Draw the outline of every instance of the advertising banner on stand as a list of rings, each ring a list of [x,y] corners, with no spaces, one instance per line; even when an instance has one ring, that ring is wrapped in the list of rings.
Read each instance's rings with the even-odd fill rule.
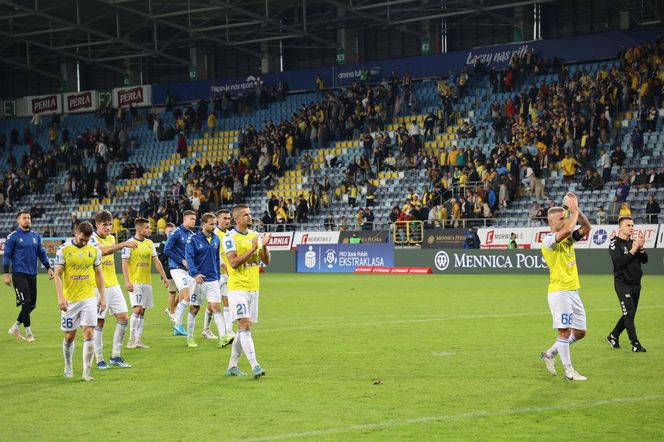
[[[31,96],[25,97],[26,110],[32,115],[39,114],[43,114],[62,113],[63,110],[62,105],[62,98],[60,94],[53,94],[41,96]]]
[[[533,231],[532,227],[498,228],[490,227],[483,227],[478,229],[477,233],[480,240],[480,248],[485,249],[507,249],[512,233],[516,234],[515,240],[519,248],[529,249],[531,247]]]
[[[360,244],[350,245],[337,244],[297,245],[297,272],[312,273],[353,273],[357,267],[394,267],[394,248],[388,243],[383,244]]]
[[[344,231],[340,232],[339,241],[340,244],[350,244],[350,238],[354,235],[359,238],[360,238],[362,243],[386,243],[388,240],[388,230],[360,230],[356,231]]]
[[[551,232],[550,227],[546,226],[540,227],[534,227],[533,232],[531,246],[530,248],[535,249],[541,249],[541,243],[544,236]],[[579,241],[575,243],[575,249],[585,249],[589,248],[591,242],[592,234],[592,229],[591,233],[587,235]]]
[[[97,110],[98,99],[96,91],[84,91],[82,92],[64,93],[64,104],[66,113],[89,112]]]
[[[589,235],[591,239],[589,248],[594,249],[608,249],[610,240],[617,235],[619,230],[617,224],[612,225],[601,225],[593,226],[590,235]],[[646,249],[655,248],[658,236],[659,225],[646,225],[638,224],[634,226],[635,234],[643,237],[646,240],[644,246]]]
[[[299,231],[294,233],[294,239],[291,246],[294,250],[298,245],[319,244],[339,244],[340,231]]]
[[[422,248],[435,248],[440,249],[463,248],[466,237],[466,230],[462,229],[448,228],[450,229],[424,229],[424,239],[422,244]]]
[[[151,96],[151,90],[152,86],[148,85],[149,86],[138,86],[126,88],[117,88],[113,89],[113,107],[127,107],[131,105],[135,107],[148,106],[152,105]]]
[[[270,232],[270,240],[267,247],[270,251],[286,251],[291,250],[292,243],[294,234],[293,232]]]

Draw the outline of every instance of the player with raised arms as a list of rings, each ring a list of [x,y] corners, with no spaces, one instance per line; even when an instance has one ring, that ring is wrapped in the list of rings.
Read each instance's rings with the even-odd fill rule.
[[[574,247],[574,243],[585,237],[590,231],[591,226],[588,220],[579,208],[577,197],[569,191],[562,202],[568,206],[569,215],[563,207],[554,207],[548,210],[547,218],[551,231],[542,239],[542,253],[550,272],[550,281],[548,287],[548,301],[553,320],[553,327],[557,329],[557,339],[551,348],[541,353],[541,357],[550,373],[556,376],[555,359],[556,354],[560,355],[566,379],[576,381],[586,381],[586,377],[578,373],[571,364],[570,345],[584,337],[586,333],[586,318],[585,309],[579,295],[580,284]],[[575,230],[578,220],[580,227]]]
[[[106,307],[105,286],[102,269],[102,251],[89,244],[93,231],[92,225],[87,222],[81,222],[76,228],[73,239],[62,245],[57,251],[54,264],[54,280],[59,307],[61,311],[61,329],[64,333],[64,339],[62,344],[64,360],[64,378],[74,378],[72,360],[75,347],[76,330],[82,328],[84,337],[83,352],[83,367],[82,380],[87,381],[95,380],[90,373],[94,350],[93,335],[93,330],[97,322],[97,311],[103,311]],[[95,292],[95,287],[99,293],[98,298]]]
[[[185,250],[187,242],[194,234],[192,230],[196,223],[196,213],[190,209],[183,212],[183,221],[181,225],[176,228],[168,238],[164,249],[164,253],[168,258],[169,268],[179,294],[180,298],[175,310],[174,319],[173,336],[186,336],[187,334],[182,324],[185,312],[190,302],[190,297],[195,285],[195,280],[188,275],[188,266],[185,257]]]
[[[106,291],[107,308],[98,312],[97,324],[94,330],[94,351],[98,369],[107,369],[111,367],[105,362],[103,354],[103,331],[106,315],[108,311],[115,315],[117,322],[113,338],[112,350],[110,364],[121,368],[132,368],[121,355],[126,328],[129,320],[127,304],[116,274],[114,254],[124,248],[136,248],[138,244],[134,241],[127,241],[116,244],[115,237],[111,234],[112,228],[112,214],[108,211],[104,210],[97,213],[95,217],[96,230],[90,240],[90,245],[99,248],[102,253],[102,269]],[[100,292],[95,289],[99,298]]]
[[[245,205],[235,205],[232,210],[232,215],[237,226],[226,234],[223,241],[223,247],[229,264],[228,271],[228,299],[231,312],[238,323],[238,334],[233,343],[231,354],[226,375],[231,376],[246,376],[237,366],[240,356],[244,352],[251,366],[254,379],[258,379],[266,374],[257,361],[254,344],[251,332],[252,324],[258,322],[259,292],[259,274],[261,260],[266,266],[270,264],[271,256],[265,245],[269,244],[270,234],[261,235],[250,229],[252,222],[251,210]]]
[[[151,268],[151,263],[157,269],[165,286],[168,287],[168,281],[158,257],[155,245],[147,236],[150,231],[149,219],[137,218],[135,222],[135,234],[132,239],[137,243],[136,248],[125,247],[122,251],[122,269],[125,281],[125,285],[130,295],[130,301],[133,308],[133,313],[130,319],[130,333],[127,348],[150,348],[142,342],[145,310],[154,306]]]

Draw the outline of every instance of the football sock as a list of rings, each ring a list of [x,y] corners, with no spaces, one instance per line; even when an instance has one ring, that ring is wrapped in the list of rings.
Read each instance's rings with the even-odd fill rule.
[[[15,321],[14,325],[11,327],[14,331],[19,329],[20,328],[21,322],[17,321]]]
[[[25,331],[27,336],[32,335],[31,327],[29,326],[25,326]]]
[[[207,309],[205,311],[204,318],[204,322],[203,329],[205,330],[210,328],[210,321],[213,315],[213,312]]]
[[[559,337],[556,343],[556,347],[560,356],[563,366],[566,371],[572,367],[571,360],[570,352],[569,343],[568,339]]]
[[[144,322],[144,315],[140,315],[137,320],[136,331],[135,340],[137,341],[141,341],[142,337]]]
[[[187,329],[188,337],[193,337],[194,329],[195,329],[196,315],[190,311],[188,315],[187,322]]]
[[[67,343],[63,338],[63,346],[62,344],[65,367],[65,371],[72,371],[72,359],[75,347],[75,342]]]
[[[244,352],[252,368],[258,365],[256,358],[255,352],[255,348],[250,329],[246,330],[239,330],[238,335],[241,342],[242,349]]]
[[[223,309],[223,313],[225,328],[225,334],[232,334],[233,330],[232,328],[233,326],[233,320],[229,307],[224,307]]]
[[[95,327],[93,332],[94,352],[97,363],[104,360],[103,353],[103,329],[99,327]]]
[[[231,353],[228,368],[237,367],[240,358],[242,353],[242,346],[239,338],[237,338],[232,342]]]
[[[214,312],[213,317],[218,330],[218,333],[220,336],[224,334],[225,326],[223,315],[221,312]]]
[[[185,300],[181,300],[177,305],[175,311],[175,325],[178,326],[182,325],[184,314],[186,310],[189,305],[189,302]]]
[[[83,346],[83,376],[90,376],[90,371],[92,362],[92,358],[94,353],[94,343],[92,339],[90,340],[85,340]]]
[[[574,336],[575,335],[571,332],[569,337],[568,340],[570,346],[579,340]]]
[[[129,339],[135,338],[136,332],[136,328],[139,316],[135,313],[131,313],[133,314],[130,317],[130,322]]]
[[[123,346],[124,337],[127,326],[127,321],[118,321],[115,329],[113,338],[112,357],[119,357],[121,352],[122,344]]]

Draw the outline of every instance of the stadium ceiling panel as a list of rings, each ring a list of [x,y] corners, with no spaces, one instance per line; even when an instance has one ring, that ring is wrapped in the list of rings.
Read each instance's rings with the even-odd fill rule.
[[[161,63],[184,66],[191,64],[187,49],[199,45],[212,45],[243,53],[256,58],[261,58],[260,42],[301,40],[323,48],[338,48],[335,33],[338,29],[383,29],[419,37],[426,36],[426,22],[445,20],[451,25],[472,15],[487,15],[507,24],[515,24],[511,8],[549,2],[553,0],[495,1],[471,0],[0,0],[0,36],[4,39],[0,51],[0,63],[12,69],[28,69],[49,76],[58,75],[43,67],[66,61],[92,64],[123,73],[123,60],[142,58],[159,59]]]

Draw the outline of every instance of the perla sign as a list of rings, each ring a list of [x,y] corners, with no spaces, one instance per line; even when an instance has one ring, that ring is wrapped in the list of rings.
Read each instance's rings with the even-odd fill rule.
[[[535,273],[543,273],[547,272],[548,268],[541,254],[525,252],[525,253],[509,251],[488,253],[482,253],[485,251],[477,250],[479,251],[466,252],[438,251],[434,257],[433,262],[435,268],[438,272],[451,273],[474,273],[478,270],[482,270],[482,273],[501,273],[502,271],[519,270],[527,273],[532,270]]]

